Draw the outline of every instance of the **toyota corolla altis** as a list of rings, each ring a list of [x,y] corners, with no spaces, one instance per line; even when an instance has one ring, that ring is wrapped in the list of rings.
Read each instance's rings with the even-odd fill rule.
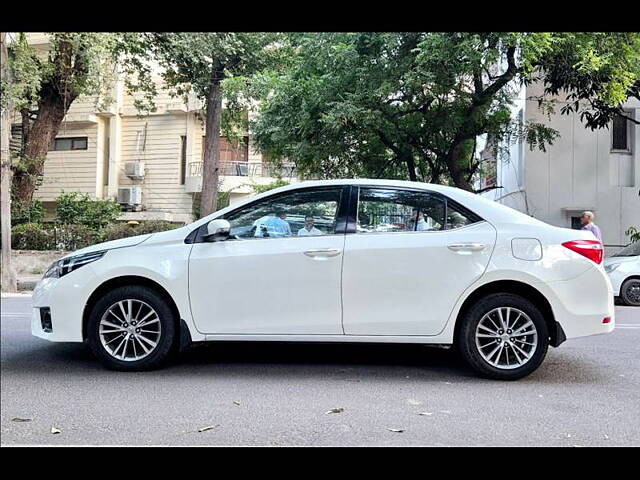
[[[32,334],[54,342],[86,342],[105,367],[121,370],[146,370],[156,367],[193,342],[224,341],[359,342],[411,343],[453,346],[476,372],[486,377],[509,380],[520,378],[534,371],[542,363],[549,345],[557,347],[566,339],[610,332],[615,328],[612,286],[602,266],[603,247],[590,232],[554,227],[509,208],[460,189],[423,183],[363,179],[306,182],[275,189],[230,206],[179,229],[102,243],[75,252],[54,263],[33,292]]]

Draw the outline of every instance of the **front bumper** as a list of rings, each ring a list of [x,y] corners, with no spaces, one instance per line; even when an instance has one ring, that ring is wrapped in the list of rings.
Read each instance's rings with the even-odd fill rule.
[[[32,299],[33,305],[31,324],[31,331],[34,336],[53,342],[83,342],[83,320],[84,308],[90,295],[98,285],[98,279],[91,265],[86,265],[60,278],[44,278],[39,282],[34,290]],[[50,309],[51,329],[43,328],[43,324],[40,310],[43,306]]]

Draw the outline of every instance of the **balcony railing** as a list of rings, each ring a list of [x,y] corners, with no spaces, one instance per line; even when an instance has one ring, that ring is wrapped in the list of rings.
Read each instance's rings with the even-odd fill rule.
[[[222,162],[220,165],[219,175],[224,176],[255,177],[272,177],[293,178],[296,173],[294,165],[284,165],[280,167],[271,164],[240,162]],[[188,176],[195,177],[202,176],[203,161],[194,161],[189,163]]]

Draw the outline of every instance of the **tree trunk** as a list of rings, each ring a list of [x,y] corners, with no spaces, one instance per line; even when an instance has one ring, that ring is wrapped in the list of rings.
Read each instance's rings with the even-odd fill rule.
[[[11,260],[11,197],[10,193],[11,177],[11,155],[10,148],[11,126],[11,104],[2,107],[0,128],[1,132],[0,177],[0,221],[1,243],[1,287],[3,291],[12,292],[17,291],[16,279]],[[0,37],[0,60],[2,81],[5,85],[11,81],[10,73],[7,65],[8,55],[6,40],[6,32],[1,32]]]
[[[410,181],[417,181],[416,168],[415,162],[413,156],[410,151],[404,155],[404,160],[407,166]]]
[[[217,200],[219,176],[220,138],[221,115],[222,109],[222,91],[221,82],[223,78],[223,68],[216,68],[211,79],[211,86],[208,94],[206,108],[206,121],[205,140],[203,164],[203,170],[202,193],[200,207],[200,217],[206,216],[216,211],[217,207]]]
[[[28,130],[28,138],[24,148],[23,161],[26,171],[16,171],[13,180],[13,191],[15,199],[25,204],[31,203],[36,186],[36,180],[38,176],[42,175],[47,153],[51,143],[58,133],[63,120],[71,105],[78,95],[68,92],[62,95],[54,85],[47,83],[42,86],[39,100],[37,116],[35,120]]]
[[[464,142],[457,142],[451,149],[448,154],[446,160],[447,167],[451,178],[455,186],[462,189],[473,192],[474,190],[470,182],[467,180],[469,169],[464,166],[464,162],[468,159],[464,157]]]

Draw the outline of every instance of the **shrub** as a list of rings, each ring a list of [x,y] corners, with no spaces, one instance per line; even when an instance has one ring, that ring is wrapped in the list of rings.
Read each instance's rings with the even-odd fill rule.
[[[130,225],[126,223],[118,223],[107,226],[102,232],[102,241],[109,241],[139,235],[159,232],[169,230],[176,228],[176,225],[166,221],[155,220],[151,221],[144,221],[137,225]]]
[[[168,221],[156,220],[151,221],[146,221],[137,226],[138,234],[142,234],[155,233],[175,229],[176,225]]]
[[[23,224],[17,225],[12,228],[12,248],[19,250],[51,250],[55,249],[54,237],[51,231],[46,230],[42,224],[34,223],[27,223]]]
[[[56,209],[57,219],[59,223],[68,225],[73,224],[84,225],[95,230],[103,228],[115,221],[120,214],[121,210],[120,205],[111,199],[92,199],[88,194],[75,192],[67,193],[62,193],[56,200]]]
[[[14,199],[11,203],[11,222],[12,226],[29,223],[41,223],[45,215],[45,211],[42,203],[38,200],[34,200],[30,203],[24,203]]]
[[[83,225],[75,225],[71,224],[55,227],[52,231],[54,239],[55,248],[62,250],[74,250],[81,249],[99,242],[99,238],[98,233],[87,226]]]
[[[72,251],[89,246],[98,242],[98,237],[97,233],[86,226],[80,225],[70,225],[54,226],[43,224],[28,223],[19,225],[12,228],[12,248],[19,250],[65,250]]]
[[[101,231],[101,240],[106,242],[123,238],[131,237],[139,234],[135,226],[124,223],[116,223],[108,226]]]

